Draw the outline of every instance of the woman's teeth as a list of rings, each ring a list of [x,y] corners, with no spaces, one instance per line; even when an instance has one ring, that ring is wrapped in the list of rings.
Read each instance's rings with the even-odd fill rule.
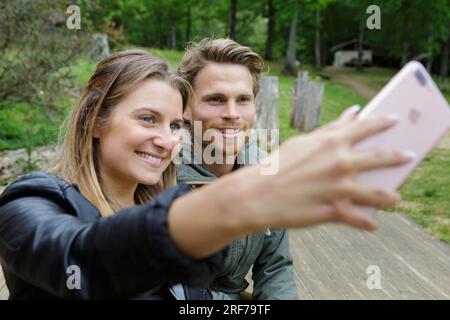
[[[151,155],[147,153],[136,151],[136,154],[139,156],[152,164],[156,165],[160,165],[162,160],[162,158],[156,157]]]

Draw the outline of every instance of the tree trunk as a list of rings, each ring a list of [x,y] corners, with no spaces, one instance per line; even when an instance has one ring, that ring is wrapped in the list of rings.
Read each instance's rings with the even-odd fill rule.
[[[433,40],[432,33],[430,33],[428,39],[428,55],[426,67],[428,72],[431,74],[432,70],[431,71],[432,67],[433,59],[432,42]]]
[[[235,40],[236,38],[236,22],[237,4],[237,0],[230,0],[230,23],[229,38]]]
[[[405,65],[408,61],[409,53],[409,43],[405,36],[404,40],[403,38],[402,48],[401,65],[401,66]]]
[[[176,48],[176,40],[175,27],[174,18],[173,16],[169,16],[168,19],[168,31],[166,43],[167,44],[166,47],[170,49],[175,50]]]
[[[268,60],[273,60],[273,45],[275,26],[275,20],[276,10],[272,0],[268,0],[268,19],[267,36],[265,54],[265,59]]]
[[[297,12],[295,11],[291,21],[289,36],[287,51],[286,55],[286,59],[284,68],[283,73],[287,75],[291,75],[295,76],[296,74],[296,42],[297,20]]]
[[[190,41],[191,33],[192,18],[191,15],[191,6],[189,3],[187,7],[186,22],[185,38],[185,42],[189,42]]]
[[[404,18],[403,24],[405,29],[403,31],[402,49],[401,60],[401,66],[405,65],[408,61],[409,55],[409,28],[410,30],[409,16],[410,0],[404,0],[402,7],[399,9],[405,13],[400,13]]]
[[[442,49],[442,53],[440,71],[440,75],[445,78],[448,74],[449,63],[450,47],[450,34],[445,44],[443,44]]]
[[[295,84],[294,101],[291,117],[291,126],[303,132],[310,132],[320,124],[320,119],[321,105],[323,100],[324,84],[320,82],[312,81],[308,81],[308,72],[303,71],[298,74],[297,80]]]
[[[176,46],[176,32],[175,25],[172,19],[171,28],[171,44],[170,46],[172,50],[176,50],[177,49]]]
[[[320,70],[322,66],[321,61],[321,13],[319,4],[317,3],[316,13],[315,40],[315,67]]]
[[[363,68],[363,50],[364,32],[364,27],[365,27],[363,23],[361,23],[360,26],[359,34],[358,39],[358,53],[357,66],[356,64],[357,70],[362,70]]]

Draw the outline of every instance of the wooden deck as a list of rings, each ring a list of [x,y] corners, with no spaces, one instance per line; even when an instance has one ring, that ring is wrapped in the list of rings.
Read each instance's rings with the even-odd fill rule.
[[[450,247],[442,242],[435,240],[405,215],[397,213],[379,214],[380,228],[376,233],[369,233],[356,230],[344,226],[328,225],[305,230],[290,230],[291,250],[294,258],[295,274],[301,299],[450,299]],[[368,289],[367,280],[373,273],[367,274],[370,265],[379,267],[380,273],[380,289]],[[7,299],[8,293],[3,277],[0,271],[0,299]]]
[[[376,233],[369,233],[356,230],[344,226],[328,225],[306,230],[294,230],[290,232],[291,250],[294,258],[295,274],[301,299],[450,299],[450,247],[442,242],[434,240],[406,215],[395,213],[379,214],[380,228]],[[373,271],[367,268],[372,265],[378,267],[380,272],[380,289],[369,289],[367,285],[368,278],[373,276]]]

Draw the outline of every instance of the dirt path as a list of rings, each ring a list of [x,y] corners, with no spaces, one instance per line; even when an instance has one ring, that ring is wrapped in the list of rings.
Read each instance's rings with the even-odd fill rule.
[[[349,74],[347,70],[345,69],[333,67],[327,67],[324,71],[331,74],[331,79],[336,82],[344,85],[354,90],[356,93],[369,100],[373,98],[376,95],[377,91],[367,85],[367,80],[363,77],[352,74]]]
[[[438,148],[445,149],[450,149],[450,132],[448,132],[440,141],[437,145],[436,147]]]
[[[331,74],[331,80],[346,86],[352,89],[358,94],[363,97],[369,100],[373,98],[376,94],[377,90],[368,85],[369,79],[349,73],[349,70],[344,68],[328,67],[323,71]],[[435,148],[446,149],[450,149],[450,132],[448,132],[440,141]]]

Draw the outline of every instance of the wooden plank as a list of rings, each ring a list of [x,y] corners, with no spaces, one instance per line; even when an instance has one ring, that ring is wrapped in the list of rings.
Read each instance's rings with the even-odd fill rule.
[[[324,90],[324,84],[319,82],[308,81],[308,71],[300,71],[295,83],[294,100],[291,117],[291,126],[304,132],[309,132],[318,126],[320,121],[320,113]]]
[[[364,256],[361,251],[355,248],[355,242],[351,237],[350,232],[356,232],[355,230],[346,228],[342,226],[332,225],[327,225],[319,228],[321,231],[322,237],[330,243],[331,251],[333,251],[338,258],[334,258],[341,260],[343,264],[342,268],[347,269],[349,273],[348,277],[353,280],[353,286],[359,290],[364,299],[389,299],[393,298],[389,291],[384,288],[377,290],[371,290],[367,288],[367,267],[373,263]],[[359,297],[352,297],[352,299],[356,299]]]
[[[439,268],[436,272],[435,255],[429,253],[434,242],[429,239],[423,239],[425,233],[420,229],[415,230],[410,228],[403,233],[402,226],[398,224],[398,220],[395,215],[388,214],[386,215],[380,215],[380,221],[381,227],[378,233],[363,235],[360,232],[360,242],[362,237],[366,239],[370,240],[367,245],[373,252],[382,252],[385,275],[390,275],[394,278],[393,282],[401,292],[404,298],[426,299],[433,298],[445,298],[440,289],[432,290],[421,281],[422,274],[414,274],[410,271],[415,268],[420,270],[429,277],[433,273],[437,272],[436,279],[444,279],[450,267],[450,263],[447,263],[447,268]],[[424,250],[423,248],[424,244],[430,248]],[[428,261],[433,261],[433,265],[429,265]],[[444,285],[440,285],[441,288],[448,287]]]
[[[291,230],[290,233],[296,276],[301,296],[314,299],[333,299],[338,298],[361,299],[450,299],[450,247],[433,239],[404,215],[393,213],[379,215],[380,227],[379,231],[373,234],[338,225],[328,225],[305,230]],[[381,268],[381,289],[370,290],[366,284],[367,277],[366,270],[371,265],[375,265]]]
[[[298,268],[298,273],[314,299],[345,299],[344,295],[334,281],[328,270],[321,263],[316,257],[313,249],[311,243],[313,240],[309,232],[305,232],[303,237],[294,237],[293,240],[292,252],[293,258]]]
[[[334,283],[339,289],[342,294],[348,299],[357,298],[363,298],[363,296],[358,293],[358,291],[351,280],[353,276],[349,276],[348,268],[341,263],[340,259],[331,253],[335,248],[330,249],[330,245],[321,237],[320,233],[321,227],[316,228],[308,231],[314,240],[312,244],[310,243],[307,245],[312,245],[312,250],[314,250],[316,257],[320,262],[329,272]],[[338,244],[340,239],[335,239]]]
[[[368,290],[367,285],[367,276],[366,272],[367,266],[367,260],[358,252],[354,248],[353,244],[348,238],[348,234],[342,230],[330,225],[331,226],[323,226],[318,228],[320,235],[319,241],[323,241],[324,245],[323,246],[333,263],[332,267],[344,276],[345,280],[341,285],[350,287],[349,294],[349,299],[386,299],[393,298],[384,290]]]
[[[390,220],[389,224],[386,223],[383,229],[385,232],[383,241],[379,243],[386,251],[390,252],[393,260],[394,260],[399,273],[403,276],[407,278],[408,283],[414,286],[419,286],[421,291],[430,295],[434,298],[440,298],[445,297],[445,293],[441,293],[439,289],[430,290],[431,286],[420,279],[423,275],[423,271],[429,277],[436,272],[436,265],[427,267],[428,261],[435,261],[435,256],[422,248],[426,242],[422,239],[423,231],[408,239],[406,236],[411,230],[405,233],[401,232],[402,227],[394,215],[389,214],[381,219]],[[444,270],[437,270],[441,277],[445,276]],[[411,272],[417,268],[421,270],[422,273]]]
[[[279,144],[278,137],[272,137],[272,130],[277,130],[274,132],[278,132],[278,110],[279,88],[278,77],[268,76],[264,76],[260,78],[260,89],[256,97],[256,110],[253,127],[257,135],[258,145],[266,151],[270,151]]]
[[[312,300],[314,299],[310,291],[310,290],[305,282],[298,273],[298,269],[295,266],[295,261],[294,264],[294,278],[296,282],[298,293],[299,299],[302,300]]]
[[[291,114],[291,127],[295,128],[299,128],[302,126],[304,117],[303,115],[304,105],[303,100],[306,93],[306,85],[308,81],[309,74],[308,71],[302,71],[298,73],[298,74],[294,84],[294,96],[292,109]]]
[[[404,214],[394,213],[392,214],[392,219],[396,221],[396,225],[397,227],[395,231],[400,233],[411,241],[418,242],[419,246],[415,247],[414,253],[426,256],[433,256],[433,267],[439,267],[441,271],[448,271],[445,273],[450,282],[450,271],[449,267],[450,259],[450,247],[443,242],[435,240],[428,234],[417,224]]]
[[[2,285],[5,284],[5,281],[2,268],[0,265],[0,287],[4,286]]]
[[[7,300],[9,296],[9,292],[7,287],[5,283],[1,288],[0,286],[0,300]]]
[[[381,286],[386,293],[396,299],[415,299],[419,298],[420,294],[423,290],[413,283],[401,272],[399,272],[399,266],[394,256],[382,246],[378,240],[378,234],[371,234],[364,232],[347,228],[346,233],[349,239],[353,244],[353,250],[362,256],[359,272],[367,275],[366,273],[369,266],[376,266],[380,268],[381,274]],[[365,291],[367,294],[381,291],[376,289],[372,290],[366,287]],[[421,298],[431,298],[433,297],[423,292]]]
[[[390,252],[396,261],[399,268],[399,272],[410,279],[410,283],[414,282],[417,285],[421,287],[423,291],[438,299],[450,299],[450,258],[444,255],[439,247],[435,245],[436,241],[432,239],[421,229],[415,230],[406,224],[399,214],[388,213],[382,219],[390,222],[384,225],[385,235],[386,239],[380,243],[385,249]]]
[[[5,281],[2,268],[0,266],[0,300],[7,300],[9,296],[9,292],[7,287]]]
[[[0,300],[7,300],[9,295],[9,294],[5,281],[2,268],[0,266]]]

